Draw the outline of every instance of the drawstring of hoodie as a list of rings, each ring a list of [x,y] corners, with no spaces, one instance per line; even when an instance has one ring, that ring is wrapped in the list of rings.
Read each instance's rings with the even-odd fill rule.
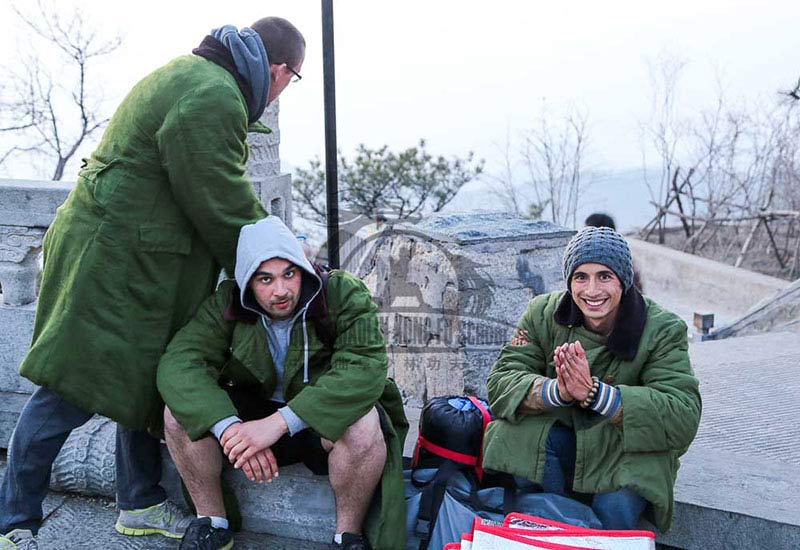
[[[306,317],[308,307],[307,304],[303,311],[302,317],[303,323],[304,349],[304,366],[303,383],[308,385],[309,381],[309,356],[308,339]]]
[[[310,305],[317,296],[322,290],[322,282],[316,274],[315,275],[319,283],[319,286],[313,295],[305,305],[302,312],[304,347],[304,369],[303,384],[309,384],[309,356],[308,337],[306,315]]]

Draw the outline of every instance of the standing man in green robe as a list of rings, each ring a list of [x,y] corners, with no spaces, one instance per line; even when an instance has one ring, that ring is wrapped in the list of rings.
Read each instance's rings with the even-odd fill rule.
[[[165,435],[170,451],[200,517],[191,524],[180,548],[212,550],[229,549],[233,543],[223,502],[220,476],[226,459],[254,482],[272,481],[282,465],[303,462],[316,474],[329,474],[336,501],[336,530],[333,547],[351,550],[402,550],[405,546],[405,509],[402,470],[402,448],[408,426],[397,385],[387,377],[387,355],[375,304],[369,291],[359,279],[339,269],[320,275],[305,256],[298,240],[277,217],[271,216],[241,230],[236,259],[236,283],[227,280],[199,309],[197,315],[176,334],[158,366],[158,387],[165,402]]]
[[[44,268],[31,347],[19,373],[40,386],[23,409],[9,447],[7,469],[0,490],[0,549],[34,548],[52,464],[69,433],[97,413],[117,421],[117,502],[121,512],[116,527],[123,534],[138,535],[156,533],[180,539],[190,520],[167,500],[160,482],[159,441],[143,430],[161,425],[163,406],[156,388],[156,366],[169,340],[213,290],[221,268],[232,274],[239,228],[267,216],[245,175],[247,131],[269,131],[258,122],[267,105],[276,99],[293,79],[299,79],[305,52],[305,38],[288,20],[269,16],[240,31],[229,25],[213,30],[193,52],[161,67],[136,84],[112,117],[97,149],[83,164],[75,187],[59,210],[44,239]]]
[[[540,484],[545,492],[561,494],[588,502],[606,529],[635,529],[642,513],[649,509],[657,527],[666,532],[672,523],[673,491],[681,454],[685,453],[697,432],[701,411],[699,385],[689,361],[686,324],[677,316],[640,294],[634,285],[631,252],[624,238],[608,227],[587,227],[572,238],[564,251],[563,272],[568,290],[538,296],[530,302],[510,343],[505,346],[486,380],[490,406],[497,419],[486,427],[484,467],[524,477]]]

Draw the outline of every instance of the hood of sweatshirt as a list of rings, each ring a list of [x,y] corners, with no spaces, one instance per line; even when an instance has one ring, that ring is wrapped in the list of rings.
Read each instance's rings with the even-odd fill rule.
[[[301,243],[290,229],[276,216],[269,216],[257,222],[242,227],[239,237],[235,269],[235,279],[240,290],[240,300],[243,307],[260,315],[265,328],[268,332],[273,321],[256,301],[253,292],[249,288],[250,279],[263,262],[275,258],[284,259],[299,267],[303,272],[301,291],[297,307],[291,319],[291,326],[298,318],[302,317],[304,341],[304,383],[308,383],[308,339],[306,317],[310,303],[322,289],[322,282],[304,252]]]

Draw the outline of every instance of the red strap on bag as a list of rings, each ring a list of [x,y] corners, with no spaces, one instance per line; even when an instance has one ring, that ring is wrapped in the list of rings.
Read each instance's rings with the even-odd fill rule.
[[[473,396],[467,396],[471,403],[481,412],[482,418],[482,430],[481,435],[480,448],[478,456],[464,454],[453,451],[437,445],[427,440],[421,435],[419,435],[416,444],[412,464],[415,468],[419,461],[420,448],[423,448],[436,455],[465,465],[474,466],[479,481],[482,481],[483,473],[482,463],[483,455],[483,440],[486,428],[491,419],[489,412],[477,398]]]
[[[468,396],[468,398],[473,404],[482,414],[483,423],[481,435],[480,449],[476,466],[476,473],[479,481],[482,481],[483,473],[483,445],[486,428],[491,420],[489,412],[477,398],[473,396]]]
[[[415,466],[418,459],[418,452],[419,448],[423,448],[441,457],[466,465],[475,466],[478,464],[479,458],[475,456],[459,453],[439,446],[427,440],[420,435],[417,442],[417,451],[415,454]]]

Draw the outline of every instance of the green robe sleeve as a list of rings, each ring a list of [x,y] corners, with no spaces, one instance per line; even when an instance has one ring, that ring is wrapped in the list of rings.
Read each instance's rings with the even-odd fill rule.
[[[680,319],[675,319],[662,326],[649,351],[650,355],[641,372],[641,386],[620,386],[623,414],[624,451],[629,452],[685,451],[693,440],[698,428],[701,412],[701,399],[699,391],[699,383],[692,370],[689,359],[686,326]]]
[[[167,171],[172,192],[177,203],[188,218],[219,264],[230,274],[234,273],[235,254],[240,228],[265,217],[266,213],[255,194],[250,182],[245,176],[245,165],[248,153],[246,141],[247,129],[247,115],[245,106],[226,86],[216,85],[188,93],[170,110],[156,136],[162,163]]]
[[[367,413],[376,404],[383,393],[387,374],[387,360],[385,343],[377,315],[377,307],[364,283],[352,275],[342,272],[333,272],[327,283],[329,315],[334,324],[336,337],[333,347],[330,368],[311,385],[305,387],[288,403],[289,407],[313,429],[323,437],[331,441],[339,440],[346,429]]]
[[[166,405],[193,441],[202,438],[217,421],[238,413],[227,394],[218,384],[220,370],[226,359],[234,324],[223,319],[223,312],[230,299],[232,284],[226,283],[203,303],[194,317],[172,339],[159,363],[157,375],[157,387]]]
[[[543,311],[547,303],[547,296],[541,296],[532,300],[517,325],[517,331],[526,330],[529,343],[521,346],[516,346],[509,343],[505,345],[487,377],[487,390],[490,407],[496,417],[504,419],[517,424],[524,415],[518,414],[518,408],[525,398],[537,378],[546,377],[547,358],[540,342],[540,338],[546,328],[543,319]]]

